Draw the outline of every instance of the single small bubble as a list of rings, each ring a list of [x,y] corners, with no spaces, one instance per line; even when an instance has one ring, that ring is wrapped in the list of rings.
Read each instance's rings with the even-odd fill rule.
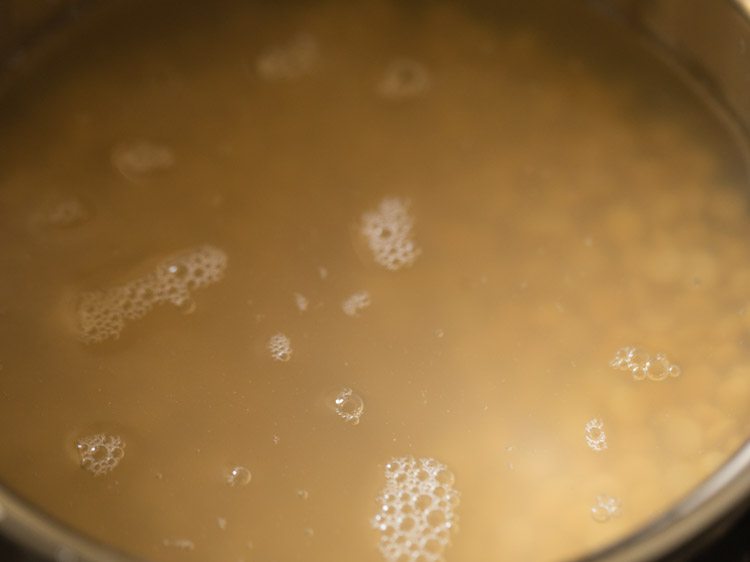
[[[197,308],[197,304],[193,298],[187,298],[179,305],[179,309],[183,314],[188,315],[194,313]]]
[[[682,371],[680,367],[675,364],[670,365],[668,372],[669,372],[669,376],[674,377],[676,377],[675,378],[680,376]]]
[[[226,519],[222,517],[218,517],[217,520],[217,524],[220,530],[226,530],[227,526],[227,521]]]
[[[296,494],[299,499],[306,500],[309,498],[309,493],[307,490],[303,489],[297,489]]]
[[[192,551],[195,549],[195,545],[192,540],[180,538],[174,539],[165,539],[161,542],[165,547],[179,549],[177,550]]]
[[[434,510],[429,512],[427,517],[427,521],[430,526],[435,527],[442,526],[445,522],[445,517],[444,513],[440,510]]]
[[[246,468],[242,466],[237,466],[232,468],[227,477],[227,482],[230,486],[235,487],[240,487],[245,486],[250,483],[252,476],[250,471]]]
[[[455,482],[455,477],[451,471],[447,470],[442,470],[436,474],[435,478],[437,482],[444,486],[452,486]]]
[[[166,269],[169,274],[177,278],[183,278],[187,275],[189,271],[186,265],[182,263],[171,263],[167,265]]]
[[[326,267],[320,266],[318,269],[319,276],[321,280],[324,280],[328,277],[329,273]]]
[[[350,388],[344,387],[338,394],[334,401],[335,412],[344,420],[354,425],[359,423],[364,410],[364,400]]]
[[[311,538],[313,538],[314,534],[314,529],[308,527],[304,529],[304,533],[306,537]]]
[[[435,337],[439,339],[443,338],[444,336],[445,335],[443,330],[441,329],[436,329],[434,332]]]
[[[278,445],[280,442],[280,438],[278,435],[274,434],[272,437],[272,441],[274,445]]]
[[[308,299],[303,295],[299,293],[294,293],[294,297],[295,303],[299,311],[302,312],[306,311],[308,309],[309,303]]]
[[[634,347],[630,349],[627,357],[628,363],[631,367],[636,367],[641,370],[645,368],[648,363],[650,359],[650,355],[646,351]]]
[[[649,379],[655,381],[659,381],[663,380],[669,376],[669,370],[670,366],[669,362],[665,356],[661,354],[657,354],[647,362],[643,370]]]

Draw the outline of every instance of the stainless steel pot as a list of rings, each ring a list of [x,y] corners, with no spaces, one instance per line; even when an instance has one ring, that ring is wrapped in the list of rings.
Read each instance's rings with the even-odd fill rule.
[[[686,81],[710,102],[743,147],[747,147],[750,136],[750,0],[589,0],[592,8],[601,10],[604,17],[615,18],[649,43],[657,54],[684,75]],[[750,503],[750,439],[723,467],[672,508],[630,536],[584,558],[581,562],[613,562],[667,559],[698,548],[719,536]],[[77,25],[85,24],[89,16],[104,4],[77,0],[0,0],[0,92],[15,80],[25,66],[18,61],[48,56],[62,37]],[[50,519],[0,484],[0,530],[12,539],[45,557],[60,562],[135,562],[132,558],[80,535],[59,522]]]

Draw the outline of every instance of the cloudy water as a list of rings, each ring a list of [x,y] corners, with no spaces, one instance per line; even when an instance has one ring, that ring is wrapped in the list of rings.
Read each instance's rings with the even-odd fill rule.
[[[723,463],[744,440],[749,429],[750,219],[742,153],[715,115],[663,64],[614,25],[570,2],[481,3],[312,0],[308,2],[130,2],[98,16],[0,101],[0,481],[79,531],[137,556],[159,562],[418,562],[542,561],[576,556],[626,535],[677,500]]]

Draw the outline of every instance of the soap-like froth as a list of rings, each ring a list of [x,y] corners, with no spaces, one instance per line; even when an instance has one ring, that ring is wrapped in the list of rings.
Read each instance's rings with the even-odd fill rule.
[[[354,293],[342,302],[342,311],[348,316],[354,317],[359,315],[360,311],[370,306],[371,302],[371,297],[369,292],[365,290]]]
[[[602,420],[597,418],[593,418],[586,423],[584,429],[585,440],[588,446],[593,450],[598,452],[606,450],[608,448],[607,437],[604,428],[604,424]]]
[[[366,240],[375,262],[390,271],[395,271],[413,264],[421,252],[413,239],[413,232],[414,220],[409,211],[410,202],[393,196],[382,200],[376,209],[367,212],[362,216],[361,225],[361,232]]]
[[[444,551],[448,547],[457,522],[456,510],[460,502],[460,494],[454,487],[455,477],[445,465],[431,458],[415,458],[411,456],[392,459],[385,468],[386,485],[378,498],[379,511],[372,520],[372,524],[380,533],[379,549],[386,562],[444,562]]]
[[[95,476],[100,476],[108,473],[115,469],[124,456],[124,452],[125,444],[120,436],[103,434],[96,434],[83,437],[76,441],[76,447],[79,454],[81,466]]]
[[[272,358],[276,361],[282,362],[286,362],[290,360],[293,352],[292,348],[291,341],[285,334],[279,332],[273,335],[269,340],[267,346]]]
[[[171,256],[163,260],[150,272],[128,283],[103,290],[82,293],[78,302],[77,313],[79,336],[86,343],[95,343],[119,337],[127,322],[141,318],[159,304],[170,303],[190,311],[194,305],[192,298],[192,291],[214,284],[223,278],[227,264],[227,255],[222,249],[209,245],[203,245]]]

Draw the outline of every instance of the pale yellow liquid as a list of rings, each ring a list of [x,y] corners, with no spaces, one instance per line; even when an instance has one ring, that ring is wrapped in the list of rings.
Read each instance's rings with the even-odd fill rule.
[[[561,2],[480,8],[440,2],[368,2],[251,3],[231,2],[129,4],[91,27],[0,102],[0,152],[0,477],[8,486],[74,528],[135,555],[158,561],[382,561],[373,520],[386,464],[394,456],[430,457],[450,467],[461,498],[447,561],[552,560],[578,555],[628,534],[680,498],[725,461],[747,436],[750,395],[749,339],[750,231],[744,166],[739,149],[711,112],[667,68],[613,24]],[[191,292],[195,309],[163,304],[123,326],[119,338],[85,344],[76,326],[78,298],[141,278],[169,255],[204,244],[220,249],[228,260],[221,280]],[[420,251],[413,264],[391,272],[376,264],[360,232],[362,217],[389,196],[412,202],[413,240]],[[318,46],[314,64],[291,79],[270,79],[258,71],[258,58],[270,48],[287,46],[304,33]],[[682,369],[681,377],[641,381],[608,365],[619,348],[634,345],[666,355]],[[126,177],[111,163],[115,147],[143,140],[170,148],[174,164],[142,177]],[[96,433],[120,436],[126,456],[111,472],[98,477],[81,467],[75,440]],[[388,99],[378,88],[388,64],[406,56],[429,71],[429,87],[411,99]],[[359,425],[348,423],[334,412],[333,399],[342,387],[351,387],[365,402]],[[601,524],[590,516],[598,493],[618,498],[622,513]],[[598,452],[587,446],[583,426],[594,417],[603,421],[609,448]],[[274,361],[266,344],[277,332],[287,335],[294,350],[289,361]],[[353,317],[342,312],[342,302],[357,291],[369,291],[371,304]],[[226,473],[240,464],[253,474],[247,486],[228,486]],[[76,221],[57,220],[54,210],[67,201],[86,210]],[[307,310],[299,310],[295,292],[308,299]],[[193,549],[176,548],[174,540],[190,541]]]

